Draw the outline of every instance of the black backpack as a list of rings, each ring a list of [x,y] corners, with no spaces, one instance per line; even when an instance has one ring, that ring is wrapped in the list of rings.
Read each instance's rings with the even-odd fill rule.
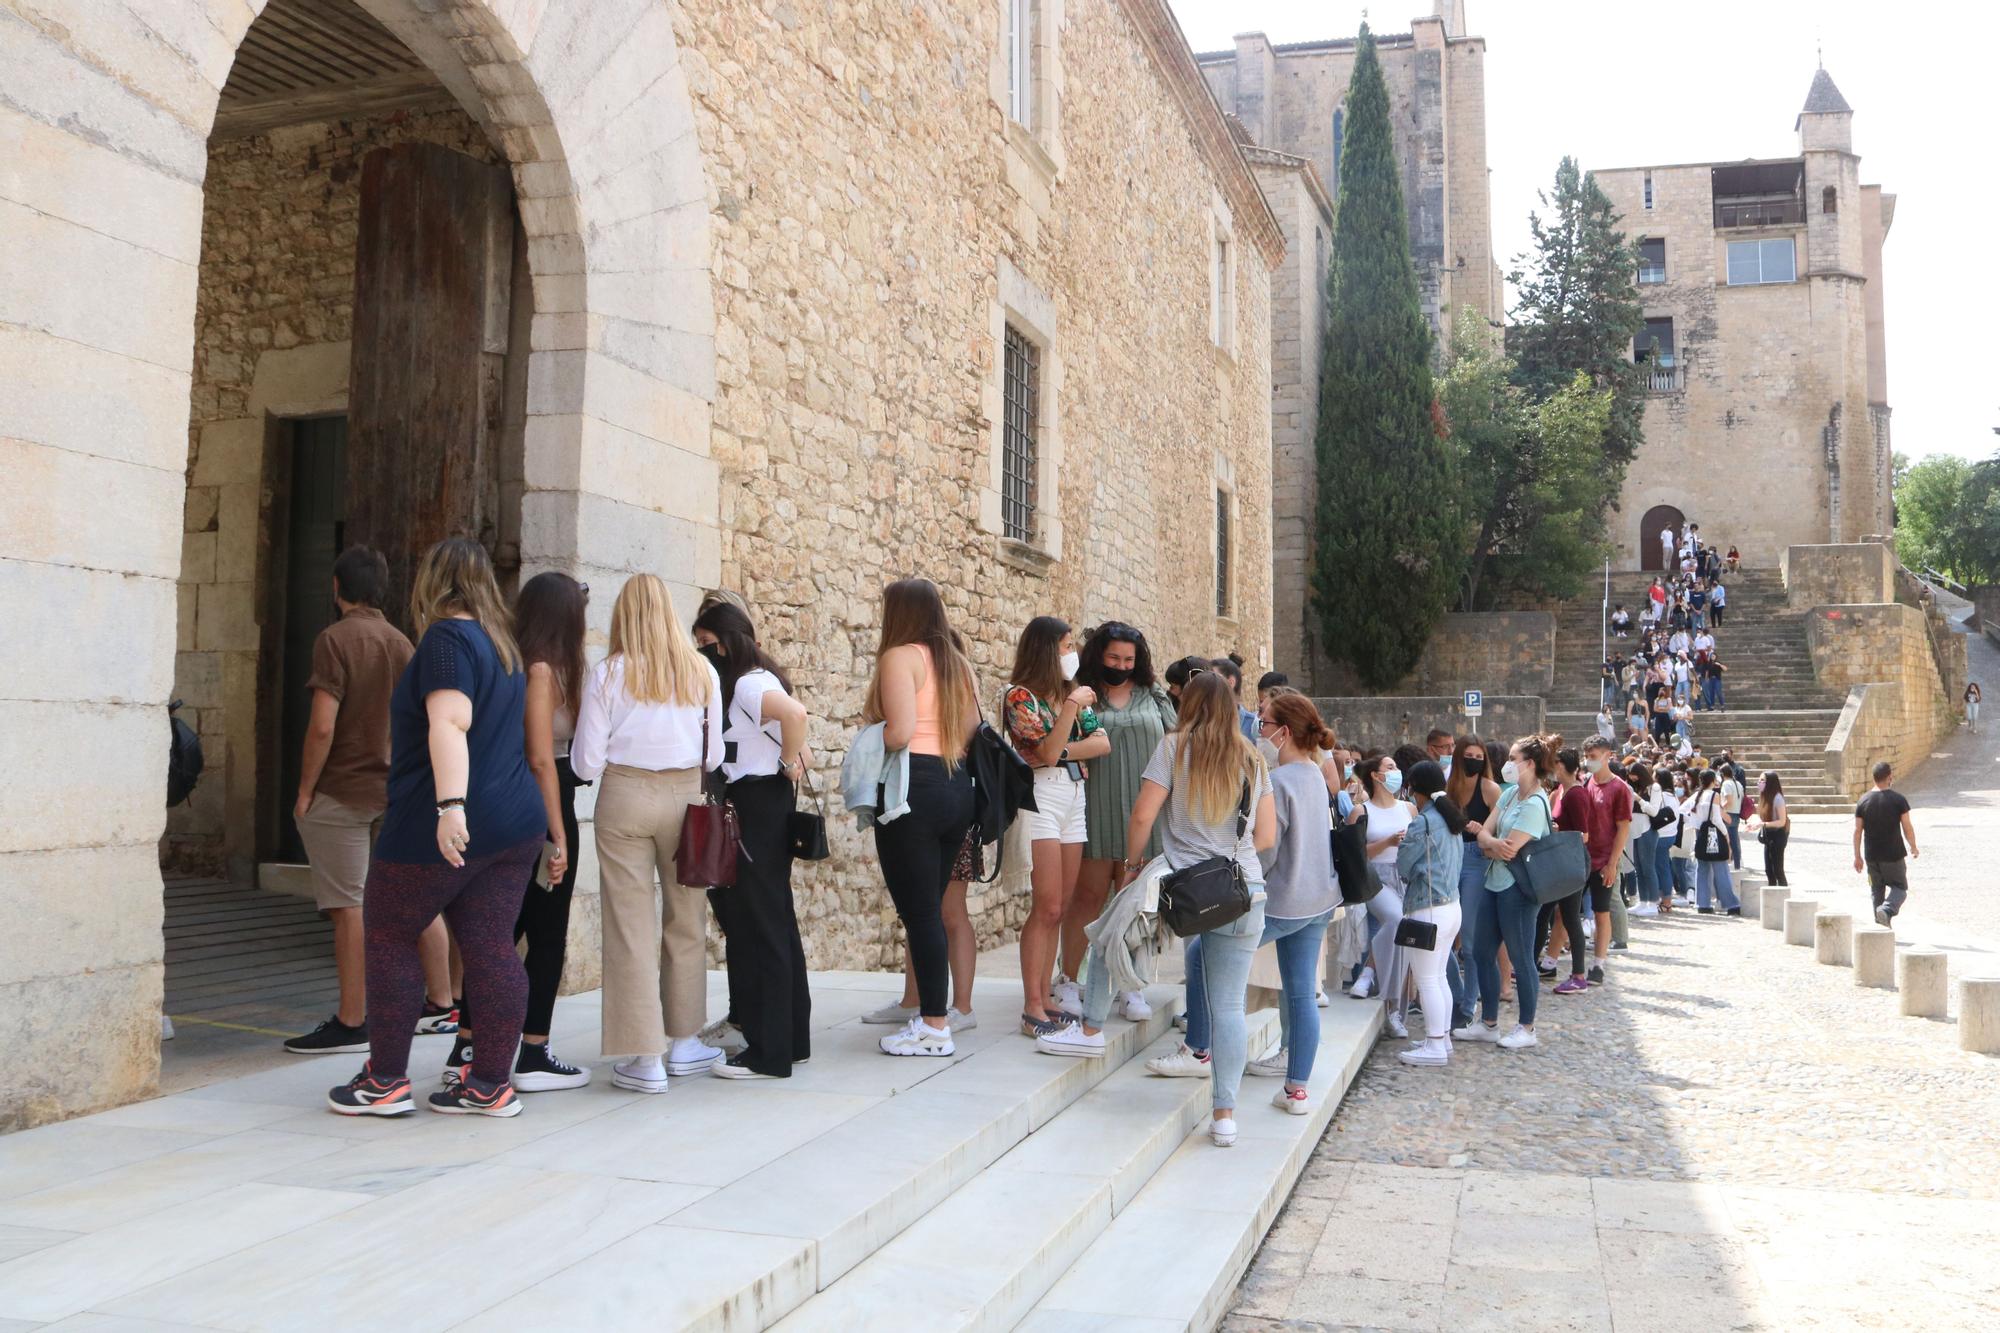
[[[170,744],[167,784],[167,806],[172,807],[188,800],[197,783],[204,766],[202,746],[195,730],[175,715],[182,702],[176,699],[169,704]]]

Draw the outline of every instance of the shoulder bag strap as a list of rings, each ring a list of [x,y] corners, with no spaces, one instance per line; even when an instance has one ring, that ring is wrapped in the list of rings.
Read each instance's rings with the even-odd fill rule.
[[[1247,776],[1244,781],[1242,795],[1239,802],[1236,832],[1236,840],[1240,843],[1247,826],[1251,799],[1251,781]]]

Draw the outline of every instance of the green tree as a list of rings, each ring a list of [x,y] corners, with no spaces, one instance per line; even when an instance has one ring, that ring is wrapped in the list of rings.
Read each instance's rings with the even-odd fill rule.
[[[1350,664],[1369,688],[1385,687],[1409,673],[1446,608],[1458,577],[1464,538],[1452,462],[1434,397],[1430,333],[1420,308],[1390,121],[1389,102],[1372,33],[1364,22],[1347,102],[1337,216],[1328,281],[1330,315],[1323,355],[1316,445],[1317,477],[1313,599],[1321,640],[1329,655]]]
[[[1927,566],[1966,584],[1986,584],[2000,579],[2000,456],[1977,464],[1952,455],[1931,455],[1910,465],[1897,476],[1895,490],[1897,557],[1913,570]]]

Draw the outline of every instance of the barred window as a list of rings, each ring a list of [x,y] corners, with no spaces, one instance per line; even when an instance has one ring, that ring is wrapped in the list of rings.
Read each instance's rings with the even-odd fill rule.
[[[1006,327],[1004,351],[1004,408],[1002,454],[1002,532],[1006,538],[1026,542],[1034,539],[1036,508],[1037,445],[1036,438],[1039,392],[1037,347],[1011,324]]]
[[[1227,617],[1230,613],[1231,527],[1229,493],[1219,488],[1216,492],[1215,527],[1216,565],[1215,572],[1216,615]]]

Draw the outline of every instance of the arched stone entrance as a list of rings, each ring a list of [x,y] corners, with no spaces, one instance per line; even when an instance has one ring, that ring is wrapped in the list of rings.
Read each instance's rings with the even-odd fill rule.
[[[0,350],[10,388],[0,399],[0,457],[11,495],[0,523],[0,595],[16,651],[0,667],[0,730],[10,779],[0,797],[0,1035],[15,1053],[18,1074],[0,1094],[0,1131],[143,1095],[157,1075],[162,952],[157,844],[164,819],[165,712],[178,649],[207,611],[181,587],[193,323],[208,135],[237,50],[265,0],[156,0],[145,17],[82,0],[50,0],[0,28],[0,65],[39,74],[14,87],[0,121],[0,230],[36,263],[0,271]],[[558,566],[607,584],[642,565],[691,590],[718,579],[719,543],[709,428],[715,382],[706,182],[669,0],[602,0],[560,7],[485,0],[358,0],[437,75],[504,153],[514,181],[532,288],[519,546],[523,572]],[[239,758],[211,752],[211,775]]]
[[[1680,531],[1685,520],[1682,511],[1671,505],[1657,505],[1646,511],[1639,524],[1638,541],[1639,570],[1648,572],[1666,570],[1669,562],[1660,538],[1662,532],[1670,529],[1675,535],[1674,541],[1678,543]]]

